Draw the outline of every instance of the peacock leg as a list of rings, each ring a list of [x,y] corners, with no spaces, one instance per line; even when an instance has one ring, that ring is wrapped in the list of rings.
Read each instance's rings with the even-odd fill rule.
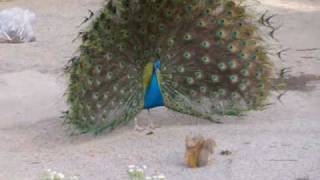
[[[222,111],[222,115],[224,118],[225,115],[225,111],[224,104],[225,103],[221,102],[219,103]]]
[[[158,124],[154,123],[154,121],[151,117],[151,114],[149,109],[148,111],[148,117],[149,115],[148,122],[148,128],[152,130],[162,127]]]
[[[145,128],[140,126],[138,120],[138,118],[134,118],[134,130],[140,132],[145,130]]]

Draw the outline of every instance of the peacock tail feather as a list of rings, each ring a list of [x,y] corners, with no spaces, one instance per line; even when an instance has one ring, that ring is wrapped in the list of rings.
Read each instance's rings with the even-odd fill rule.
[[[219,114],[237,115],[241,112],[260,107],[269,94],[272,65],[267,54],[262,35],[259,30],[259,25],[253,16],[248,13],[243,5],[230,0],[110,0],[93,22],[88,32],[83,35],[80,49],[81,55],[73,61],[69,69],[70,79],[68,98],[70,105],[70,110],[67,116],[68,122],[85,131],[93,131],[98,132],[106,129],[111,130],[133,119],[144,107],[146,91],[151,85],[152,76],[155,71],[164,106],[179,112],[192,115],[214,121],[214,115]],[[162,66],[155,70],[155,62],[158,58]]]

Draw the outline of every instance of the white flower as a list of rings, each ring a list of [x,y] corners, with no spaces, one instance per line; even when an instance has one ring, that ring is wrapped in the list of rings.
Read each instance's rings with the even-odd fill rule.
[[[165,180],[167,178],[163,175],[161,173],[158,177],[159,180]]]
[[[147,169],[147,166],[146,165],[142,165],[142,167],[143,169]]]
[[[44,171],[42,177],[43,175],[43,179],[45,179],[49,177],[51,175],[52,171],[51,169],[48,169]]]
[[[135,176],[135,172],[136,173],[134,169],[129,169],[128,171],[128,175],[131,176]]]
[[[56,173],[54,177],[54,180],[64,180],[65,179],[65,175],[61,173]]]
[[[137,177],[143,178],[145,176],[144,171],[143,169],[139,168],[136,170],[136,173]]]
[[[146,179],[144,180],[152,180],[152,177],[148,176],[144,178]]]
[[[138,173],[143,173],[145,171],[143,169],[139,168],[136,170]]]
[[[70,180],[78,180],[80,179],[76,176],[73,176],[68,179]]]

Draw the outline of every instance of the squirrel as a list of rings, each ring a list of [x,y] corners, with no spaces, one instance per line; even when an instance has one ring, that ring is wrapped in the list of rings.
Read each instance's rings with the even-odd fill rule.
[[[205,138],[201,136],[197,136],[193,137],[187,136],[185,141],[186,143],[186,147],[185,160],[187,165],[192,168],[201,167],[208,165],[211,158],[211,156],[214,152],[214,148],[216,147],[216,142],[212,139],[211,138],[205,139]]]

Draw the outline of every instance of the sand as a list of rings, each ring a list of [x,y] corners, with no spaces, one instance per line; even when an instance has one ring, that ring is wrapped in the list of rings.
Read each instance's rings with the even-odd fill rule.
[[[171,180],[296,180],[300,179],[311,180],[320,180],[320,81],[313,81],[307,84],[312,87],[307,91],[288,91],[279,102],[276,98],[278,94],[274,92],[270,99],[273,104],[263,111],[250,112],[244,117],[224,117],[225,124],[213,124],[187,116],[178,114],[162,108],[152,110],[150,114],[143,112],[137,117],[142,121],[152,119],[162,127],[155,130],[153,135],[145,135],[145,132],[135,132],[132,123],[109,134],[104,133],[97,137],[90,134],[71,136],[68,127],[62,125],[61,112],[67,109],[64,94],[67,84],[62,70],[68,59],[75,54],[79,42],[71,43],[80,29],[78,25],[88,13],[87,8],[97,11],[102,4],[102,0],[13,0],[6,2],[0,2],[0,10],[9,7],[22,7],[30,9],[38,15],[35,27],[37,42],[25,44],[0,44],[0,180],[37,180],[42,171],[49,168],[71,175],[78,175],[81,180],[127,180],[126,167],[131,164],[147,165],[149,174],[157,172],[163,173]],[[278,60],[277,56],[272,56],[277,68],[290,67],[292,75],[309,74],[320,75],[320,51],[295,51],[301,49],[320,48],[320,2],[316,0],[263,0],[257,8],[260,11],[265,9],[278,14],[273,21],[282,27],[276,34],[277,41],[274,46],[280,49],[291,48],[283,54],[283,60]],[[188,169],[183,165],[184,139],[186,135],[199,133],[214,138],[218,144],[212,165],[197,169]],[[228,156],[218,155],[221,150],[229,150],[233,153]]]

